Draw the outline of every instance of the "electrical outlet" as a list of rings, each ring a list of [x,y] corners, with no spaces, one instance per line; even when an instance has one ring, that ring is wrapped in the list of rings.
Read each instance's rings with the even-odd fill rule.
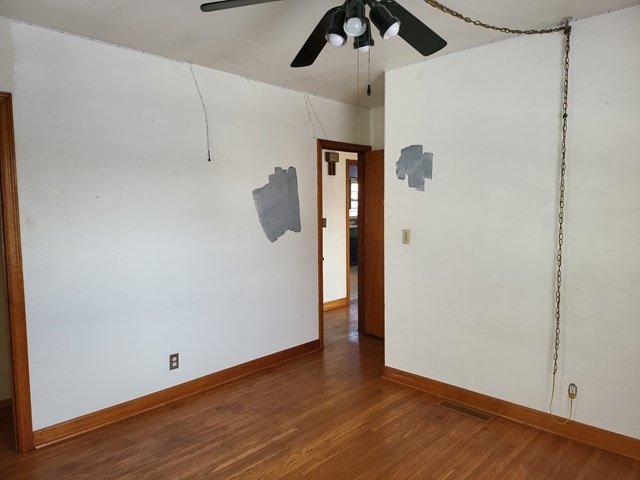
[[[402,243],[405,244],[410,244],[411,236],[411,230],[409,229],[403,229],[402,232]]]
[[[173,353],[175,354],[170,354],[169,359],[169,369],[171,370],[180,368],[179,367],[179,353]]]
[[[568,389],[568,394],[569,398],[574,399],[577,397],[577,387],[574,383],[570,383]]]

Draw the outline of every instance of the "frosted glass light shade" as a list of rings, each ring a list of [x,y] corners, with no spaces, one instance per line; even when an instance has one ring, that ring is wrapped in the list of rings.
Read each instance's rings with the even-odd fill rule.
[[[384,39],[388,39],[398,35],[400,28],[400,22],[396,22],[387,28],[387,30],[382,33],[383,40]]]
[[[327,34],[326,38],[329,44],[333,46],[341,46],[345,43],[346,39],[344,37],[334,33],[329,33],[331,34]]]
[[[361,18],[357,17],[351,17],[346,20],[344,24],[344,30],[346,34],[350,36],[355,37],[362,35],[366,30],[366,24]]]

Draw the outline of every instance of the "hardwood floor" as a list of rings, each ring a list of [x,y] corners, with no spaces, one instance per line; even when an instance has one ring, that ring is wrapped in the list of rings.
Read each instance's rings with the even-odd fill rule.
[[[152,412],[41,450],[19,455],[10,448],[11,437],[7,421],[0,420],[0,480],[75,479],[332,479],[403,479],[437,480],[478,479],[640,479],[640,463],[496,417],[485,422],[438,406],[438,398],[380,379],[383,362],[383,340],[357,334],[357,305],[326,312],[326,351],[308,356]]]

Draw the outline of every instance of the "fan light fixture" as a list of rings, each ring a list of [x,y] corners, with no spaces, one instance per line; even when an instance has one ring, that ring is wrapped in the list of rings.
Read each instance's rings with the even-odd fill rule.
[[[398,19],[392,15],[386,7],[380,4],[376,4],[370,7],[370,18],[373,23],[378,29],[383,39],[387,39],[395,36],[399,33],[400,27],[400,23]]]
[[[345,20],[346,14],[345,9],[339,9],[333,15],[329,29],[328,29],[325,37],[328,43],[334,46],[342,46],[346,41],[346,35],[343,26]]]
[[[375,25],[384,40],[398,35],[400,28],[400,20],[391,14],[387,8],[376,0],[348,0],[333,14],[330,25],[325,36],[328,43],[334,46],[341,46],[346,43],[347,36],[354,37],[354,48],[366,53],[374,43],[371,34],[370,22]],[[366,15],[365,4],[369,6],[369,19]]]
[[[374,42],[371,35],[370,23],[368,18],[365,18],[366,29],[364,33],[354,39],[354,49],[358,49],[361,52],[365,53],[369,51],[370,47],[374,45]]]
[[[292,68],[307,67],[313,64],[327,44],[338,46],[344,45],[349,36],[354,38],[353,44],[354,48],[367,52],[373,44],[371,24],[375,25],[383,39],[399,36],[422,56],[432,55],[446,46],[447,42],[418,18],[400,4],[403,0],[341,0],[343,4],[334,6],[326,11],[308,37],[291,63]],[[215,0],[201,4],[200,9],[204,12],[210,12],[273,2],[282,0]],[[425,0],[428,4],[435,3]]]
[[[363,34],[366,30],[365,15],[365,6],[362,0],[351,0],[346,7],[346,19],[344,23],[344,30],[346,34],[353,37],[357,37]]]

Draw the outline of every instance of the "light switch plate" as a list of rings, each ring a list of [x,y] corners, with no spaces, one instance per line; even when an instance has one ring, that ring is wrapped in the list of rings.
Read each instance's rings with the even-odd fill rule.
[[[403,229],[402,232],[402,243],[405,244],[410,244],[411,238],[411,233],[410,229]]]

